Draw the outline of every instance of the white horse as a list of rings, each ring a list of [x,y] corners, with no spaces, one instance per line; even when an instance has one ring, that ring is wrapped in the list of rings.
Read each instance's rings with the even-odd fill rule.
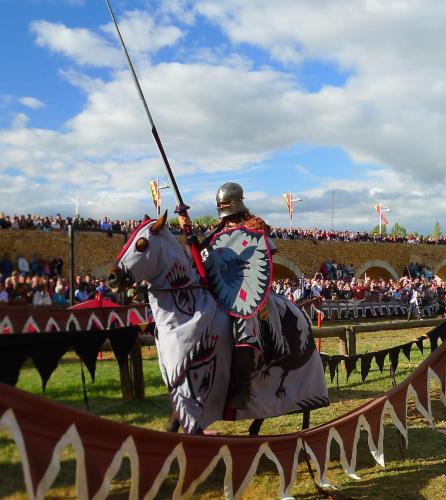
[[[322,364],[311,331],[311,324],[306,314],[282,296],[270,293],[267,300],[268,331],[280,330],[280,337],[286,344],[286,354],[267,363],[258,351],[255,355],[255,368],[251,381],[251,396],[244,409],[235,410],[231,408],[228,393],[233,345],[232,321],[229,315],[218,308],[217,304],[209,290],[201,286],[198,275],[184,249],[165,226],[166,218],[165,214],[157,220],[147,220],[135,231],[118,256],[108,278],[110,285],[120,287],[144,280],[149,280],[149,299],[157,329],[156,340],[161,373],[168,390],[173,407],[185,432],[190,433],[200,432],[216,420],[259,419],[277,416],[292,412],[312,410],[329,404]],[[260,334],[265,330],[265,321],[254,318],[254,326]]]

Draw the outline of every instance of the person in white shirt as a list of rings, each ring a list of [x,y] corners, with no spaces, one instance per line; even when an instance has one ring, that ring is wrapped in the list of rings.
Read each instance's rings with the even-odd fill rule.
[[[320,283],[320,280],[313,280],[312,284],[311,289],[312,296],[317,298],[318,297],[320,296],[322,289],[322,287]]]
[[[51,306],[52,304],[51,296],[49,295],[48,288],[46,284],[41,284],[43,285],[40,285],[38,290],[34,293],[32,301],[33,305],[34,306],[38,307],[43,306]]]
[[[19,271],[22,276],[27,276],[30,272],[30,267],[27,259],[24,257],[20,255],[17,260],[17,266]]]
[[[409,304],[408,319],[409,321],[415,315],[417,319],[421,319],[421,314],[419,304],[419,293],[418,291],[415,287],[412,292]]]
[[[302,297],[302,288],[299,286],[294,290],[293,295],[294,302],[298,302]]]
[[[8,304],[9,300],[9,296],[7,291],[5,290],[4,285],[0,280],[0,305],[3,304]]]

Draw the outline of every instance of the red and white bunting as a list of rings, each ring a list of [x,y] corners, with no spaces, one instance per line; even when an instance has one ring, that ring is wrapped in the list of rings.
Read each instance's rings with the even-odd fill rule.
[[[111,421],[37,396],[0,383],[0,427],[9,431],[19,450],[29,498],[43,498],[56,478],[60,468],[61,452],[69,443],[73,446],[77,461],[77,494],[79,498],[106,498],[112,481],[119,470],[123,457],[128,454],[131,465],[130,498],[154,498],[168,474],[173,461],[177,459],[180,469],[179,478],[174,494],[175,499],[191,497],[198,486],[210,475],[222,458],[226,467],[224,490],[226,498],[239,498],[255,474],[260,458],[265,455],[276,463],[280,480],[280,497],[288,496],[296,478],[297,462],[300,452],[304,450],[309,453],[316,467],[318,484],[330,485],[327,475],[332,440],[336,440],[340,448],[340,462],[347,475],[358,479],[355,473],[360,430],[364,429],[369,435],[368,446],[377,463],[384,466],[384,421],[388,415],[407,440],[408,432],[406,420],[409,396],[414,396],[417,408],[432,426],[431,395],[431,379],[438,383],[441,401],[446,405],[446,341],[415,369],[405,380],[388,392],[325,424],[299,432],[284,435],[251,437],[229,436],[194,436],[161,432]]]

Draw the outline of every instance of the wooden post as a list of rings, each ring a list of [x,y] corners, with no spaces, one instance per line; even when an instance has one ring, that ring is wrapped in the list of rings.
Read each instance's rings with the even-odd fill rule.
[[[347,328],[346,329],[347,351],[349,356],[353,356],[356,355],[356,335],[355,328],[353,327],[349,327]]]
[[[348,355],[347,336],[345,330],[344,333],[339,335],[339,354],[344,355]]]
[[[119,367],[120,372],[120,376],[122,396],[124,400],[129,401],[134,400],[134,393],[132,385],[128,360],[126,360],[124,364]]]
[[[141,400],[145,400],[144,374],[143,373],[143,361],[141,343],[138,337],[133,347],[130,354],[130,360],[133,377],[133,392],[135,399]]]
[[[348,351],[347,334],[346,330],[344,330],[344,333],[339,336],[339,353],[346,356],[348,355]],[[346,374],[346,367],[344,362],[341,363],[343,370]]]

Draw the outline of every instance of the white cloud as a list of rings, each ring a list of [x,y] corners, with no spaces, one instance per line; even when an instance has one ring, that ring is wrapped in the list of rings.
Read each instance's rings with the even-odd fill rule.
[[[22,113],[18,113],[13,116],[12,124],[12,128],[15,129],[21,129],[25,128],[29,120],[29,118],[26,114]]]
[[[276,153],[303,144],[335,146],[347,152],[356,161],[377,164],[380,169],[354,179],[323,179],[317,187],[302,194],[304,202],[299,204],[295,214],[302,226],[329,226],[332,188],[336,190],[336,227],[350,227],[374,220],[370,209],[379,197],[393,208],[392,217],[404,224],[426,224],[445,208],[441,186],[445,178],[446,146],[442,137],[446,124],[446,67],[444,63],[446,36],[443,23],[446,6],[436,1],[335,0],[331,1],[257,0],[199,1],[193,7],[188,1],[169,0],[152,16],[142,11],[125,12],[118,22],[137,65],[142,87],[174,170],[184,174],[224,172],[223,176],[256,175],[255,167]],[[30,26],[39,46],[71,59],[82,68],[60,70],[61,76],[84,92],[86,105],[58,130],[30,128],[26,114],[16,114],[10,129],[0,130],[0,169],[12,168],[22,172],[17,177],[3,176],[1,180],[19,190],[21,179],[41,177],[48,181],[46,191],[55,201],[68,183],[70,189],[82,189],[85,199],[98,201],[97,210],[115,213],[141,209],[147,201],[146,187],[140,180],[162,173],[162,166],[143,111],[110,23],[95,31],[37,20]],[[203,41],[205,31],[199,31],[193,44],[185,40],[180,62],[155,63],[152,54],[165,47],[173,47],[193,29],[198,14],[221,28],[230,40],[216,47]],[[305,91],[299,79],[301,62],[328,63],[350,75],[345,85],[331,86],[329,76],[319,91]],[[251,207],[274,222],[288,224],[283,199],[262,193],[269,186],[255,186],[246,193]],[[238,50],[248,44],[267,53],[273,61],[284,63],[283,70],[261,67],[247,57],[250,51]],[[191,197],[201,201],[198,210],[213,210],[215,189],[203,184],[203,192],[189,188]],[[90,75],[88,66],[112,68],[109,82]],[[25,198],[26,190],[6,198],[12,207]],[[308,175],[304,165],[294,167],[300,175]],[[282,173],[273,167],[270,174],[274,178]]]
[[[43,20],[31,22],[30,28],[32,33],[36,35],[35,42],[39,46],[47,48],[52,52],[61,54],[71,59],[78,65],[116,68],[125,65],[125,59],[121,49],[118,45],[117,37],[114,25],[110,23],[100,27],[102,35],[84,28],[71,28],[61,23],[53,23]],[[123,17],[118,20],[119,27],[128,49],[135,58],[139,59],[142,55],[154,53],[160,49],[174,44],[181,38],[182,32],[178,27],[171,25],[158,25],[151,16],[144,11],[134,10],[125,13]]]
[[[38,99],[33,97],[26,96],[18,99],[21,104],[32,109],[38,109],[44,107],[45,105],[43,102]]]
[[[138,10],[133,10],[125,13],[123,17],[118,20],[119,27],[126,45],[132,53],[153,53],[164,47],[175,44],[182,37],[182,31],[176,26],[166,24],[162,25],[158,24],[151,15],[144,11]],[[109,35],[115,36],[115,26],[111,23],[102,27],[102,30]]]
[[[306,167],[302,165],[296,165],[295,168],[298,173],[305,176],[311,175],[311,174],[307,167]]]
[[[193,25],[196,17],[196,12],[190,0],[164,0],[161,3],[159,13],[162,16],[166,16],[168,20],[174,19],[184,24],[189,25]]]
[[[48,48],[52,52],[59,53],[74,60],[78,65],[87,65],[103,67],[113,67],[122,66],[124,62],[122,55],[118,48],[114,46],[108,41],[96,34],[84,28],[69,28],[61,23],[53,23],[43,20],[31,22],[30,30],[36,35],[35,43],[40,46]]]
[[[446,4],[435,1],[416,0],[392,2],[381,0],[368,1],[344,0],[316,2],[312,0],[279,0],[275,2],[264,0],[203,0],[195,6],[200,13],[219,25],[235,44],[248,43],[268,51],[271,57],[286,62],[305,60],[332,62],[335,66],[352,72],[347,85],[340,88],[326,87],[314,94],[291,92],[288,103],[305,118],[305,126],[295,127],[296,141],[341,146],[357,161],[378,163],[413,176],[420,182],[428,175],[440,180],[445,176],[445,148],[443,144],[442,133],[446,125],[446,69],[444,62],[446,35],[443,22],[446,12]]]

